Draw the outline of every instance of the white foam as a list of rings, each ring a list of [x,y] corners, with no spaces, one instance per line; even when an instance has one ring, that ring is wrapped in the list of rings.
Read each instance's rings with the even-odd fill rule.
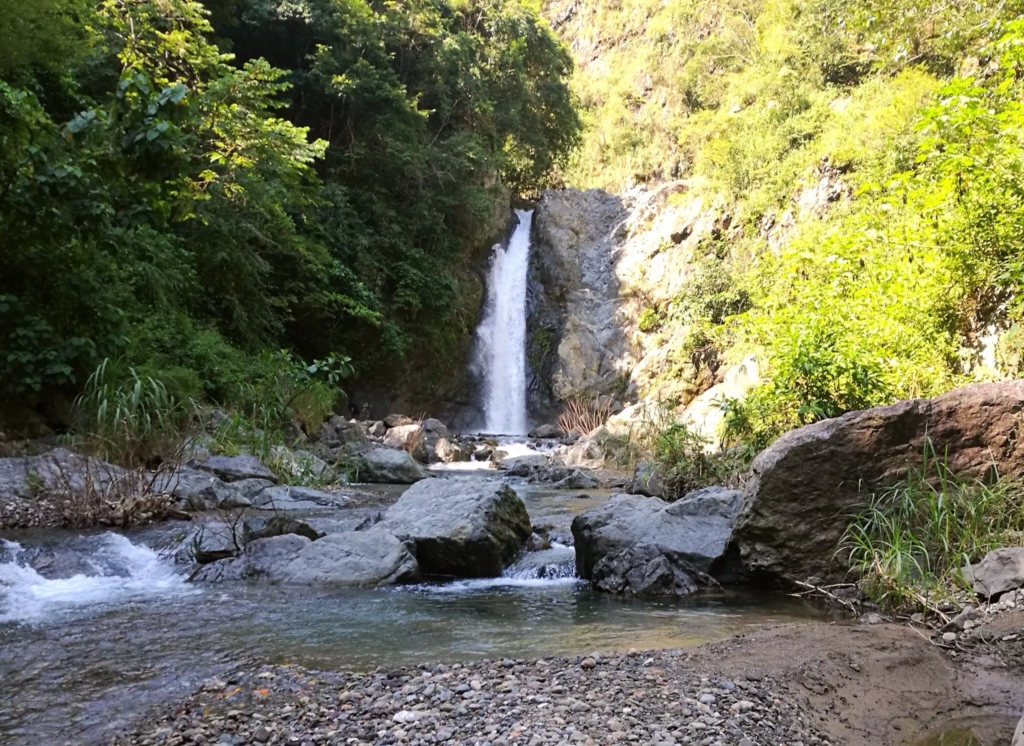
[[[31,567],[17,562],[22,548],[14,542],[4,542],[5,554],[12,559],[0,565],[0,623],[45,621],[49,617],[89,607],[105,607],[147,598],[194,593],[198,590],[187,584],[184,576],[177,573],[170,561],[162,560],[156,552],[145,546],[134,544],[124,536],[108,533],[96,538],[96,560],[91,565],[101,568],[108,564],[104,559],[110,559],[127,568],[128,575],[105,574],[89,575],[80,574],[66,579],[50,579],[42,576]]]

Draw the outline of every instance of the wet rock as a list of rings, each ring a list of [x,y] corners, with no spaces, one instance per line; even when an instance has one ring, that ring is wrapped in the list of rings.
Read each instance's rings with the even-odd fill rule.
[[[252,501],[252,506],[264,510],[287,511],[300,511],[340,507],[344,505],[349,501],[349,497],[341,493],[330,492],[299,486],[276,486],[260,492]]]
[[[637,465],[633,477],[626,486],[628,493],[663,498],[665,494],[665,489],[658,468],[654,463],[643,462]]]
[[[570,471],[569,475],[555,482],[552,487],[556,489],[585,490],[589,490],[598,488],[599,484],[598,480],[587,471],[580,469]]]
[[[372,483],[401,484],[412,484],[424,478],[426,474],[422,468],[408,453],[387,448],[377,448],[367,452],[359,458],[357,480]]]
[[[181,467],[176,473],[154,475],[153,489],[169,493],[177,499],[181,508],[186,511],[199,512],[225,507],[242,507],[250,504],[251,498],[233,484],[228,484],[210,473],[187,467]],[[273,484],[268,480],[260,480],[267,484]]]
[[[247,454],[236,456],[213,456],[193,464],[195,468],[212,473],[228,482],[254,478],[266,479],[273,482],[277,482],[277,476],[254,456]]]
[[[692,592],[717,560],[725,554],[735,520],[742,503],[742,493],[719,487],[711,487],[691,493],[675,503],[667,503],[659,499],[617,494],[603,505],[577,516],[572,523],[579,577],[591,580],[598,588],[612,592],[628,592],[637,595],[665,594],[672,590],[681,595]]]
[[[258,518],[247,520],[243,523],[241,536],[243,545],[257,540],[290,534],[299,535],[314,541],[324,536],[324,534],[315,530],[307,523],[285,516],[275,516],[268,519],[262,519]]]
[[[435,458],[439,461],[444,463],[467,462],[471,460],[472,452],[467,448],[454,441],[447,438],[441,438],[435,443],[433,451]]]
[[[387,532],[371,529],[366,531],[331,534],[316,541],[294,534],[290,534],[257,540],[247,545],[238,557],[206,565],[193,579],[198,582],[221,582],[235,580],[262,580],[298,585],[323,584],[350,587],[368,587],[415,581],[420,577],[417,563],[406,545]]]
[[[979,563],[963,568],[964,578],[973,583],[974,593],[983,598],[995,598],[1004,593],[1024,587],[1024,547],[1009,547],[990,551]]]
[[[591,573],[591,580],[594,587],[605,592],[643,597],[660,596],[685,596],[696,592],[701,585],[714,585],[702,573],[691,565],[680,554],[649,544],[641,544],[601,557],[594,566]]]
[[[417,461],[421,463],[427,463],[428,457],[426,436],[422,426],[415,424],[391,427],[384,437],[383,443],[386,447],[406,451]]]
[[[262,492],[267,489],[274,487],[274,483],[268,480],[255,478],[237,481],[231,484],[231,488],[235,489],[240,494],[251,501],[255,498]]]
[[[528,437],[538,439],[555,439],[562,436],[562,432],[558,426],[551,424],[543,424],[534,429],[529,433]]]
[[[1024,439],[1017,437],[1020,411],[1024,406],[1024,380],[967,386],[931,400],[919,399],[847,414],[800,428],[782,436],[754,460],[746,489],[745,506],[736,526],[735,540],[746,568],[783,584],[818,575],[831,582],[840,582],[848,569],[835,558],[835,550],[845,529],[849,512],[863,502],[864,494],[901,483],[908,468],[919,467],[926,437],[932,442],[936,453],[945,455],[951,472],[966,477],[982,477],[993,468],[1002,476],[1014,479],[1024,475]]]
[[[397,502],[387,510],[381,527],[414,544],[416,556],[424,573],[428,575],[456,577],[496,577],[516,557],[533,530],[524,503],[510,487],[474,478],[421,481],[407,490]]]
[[[528,454],[521,456],[503,458],[499,465],[499,469],[506,471],[510,476],[529,477],[537,471],[545,469],[551,464],[550,459],[545,454]]]

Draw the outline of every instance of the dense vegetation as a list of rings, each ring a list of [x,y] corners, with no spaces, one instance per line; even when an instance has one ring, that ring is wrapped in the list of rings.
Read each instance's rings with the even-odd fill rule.
[[[464,282],[466,260],[498,229],[509,189],[528,193],[549,184],[578,138],[579,125],[567,86],[571,59],[528,3],[491,0],[410,0],[402,3],[348,0],[87,0],[0,1],[0,396],[25,402],[31,392],[76,394],[103,359],[115,360],[102,373],[128,383],[141,381],[173,397],[248,406],[263,381],[273,386],[307,376],[378,375],[419,354],[443,370],[472,325],[477,305],[472,286]]]
[[[580,66],[574,84],[588,124],[582,147],[568,174],[575,184],[621,190],[640,182],[686,179],[691,185],[683,200],[696,199],[733,218],[729,233],[704,246],[695,275],[673,304],[645,309],[640,328],[671,338],[678,355],[692,354],[710,342],[726,359],[756,353],[768,380],[746,404],[730,406],[729,437],[755,451],[787,428],[857,408],[945,390],[993,372],[980,364],[981,337],[1000,331],[998,374],[1017,374],[1024,205],[1021,185],[1024,36],[1020,2],[971,3],[808,0],[601,0],[589,3],[550,1],[545,10],[559,34],[571,42]],[[823,209],[800,200],[820,185],[833,191]]]

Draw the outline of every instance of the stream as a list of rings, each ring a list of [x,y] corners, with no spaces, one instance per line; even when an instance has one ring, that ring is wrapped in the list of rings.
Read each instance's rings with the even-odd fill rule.
[[[503,578],[354,591],[258,585],[200,585],[187,583],[189,565],[178,562],[166,547],[187,530],[187,524],[167,524],[126,533],[45,531],[5,533],[0,550],[0,742],[14,746],[45,743],[101,744],[160,704],[173,703],[208,680],[249,659],[322,668],[371,668],[486,658],[521,658],[688,646],[719,639],[767,623],[818,619],[819,611],[795,599],[746,591],[674,601],[625,600],[595,593],[572,576],[573,549],[556,542],[549,551],[563,570],[539,579],[527,565],[511,567]],[[556,492],[517,485],[532,516],[565,531],[573,514],[604,502],[608,494]],[[349,525],[397,498],[395,489],[357,507],[302,517],[325,530]]]

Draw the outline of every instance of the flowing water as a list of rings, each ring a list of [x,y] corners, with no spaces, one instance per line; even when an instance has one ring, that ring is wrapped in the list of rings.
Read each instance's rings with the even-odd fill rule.
[[[533,211],[516,209],[518,223],[506,247],[496,247],[487,282],[487,298],[482,318],[477,331],[477,365],[483,376],[483,404],[486,432],[514,435],[527,433],[528,427],[526,396],[527,385],[526,366],[526,305],[532,218]]]
[[[797,621],[817,618],[816,610],[788,597],[744,593],[671,601],[632,601],[595,594],[573,577],[574,552],[563,535],[572,516],[607,499],[607,493],[580,494],[519,487],[535,522],[551,524],[555,541],[549,550],[528,554],[501,578],[375,590],[351,591],[259,585],[197,585],[186,582],[189,566],[174,563],[173,552],[156,550],[184,532],[180,526],[168,525],[130,533],[12,532],[0,549],[0,743],[17,746],[46,743],[99,744],[158,705],[176,702],[199,685],[244,660],[360,669],[494,657],[526,658],[619,650],[686,646],[722,638],[770,621]],[[325,527],[358,520],[339,515],[307,516],[307,521]]]

